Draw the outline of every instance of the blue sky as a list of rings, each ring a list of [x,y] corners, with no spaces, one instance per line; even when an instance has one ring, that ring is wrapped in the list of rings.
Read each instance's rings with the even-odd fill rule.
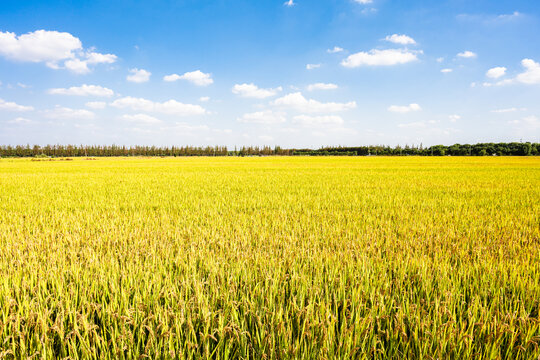
[[[298,0],[218,1],[204,0],[150,1],[3,1],[0,13],[0,144],[66,144],[237,145],[279,145],[289,147],[316,147],[328,145],[404,144],[437,144],[540,140],[540,11],[537,0],[446,1],[348,0]]]

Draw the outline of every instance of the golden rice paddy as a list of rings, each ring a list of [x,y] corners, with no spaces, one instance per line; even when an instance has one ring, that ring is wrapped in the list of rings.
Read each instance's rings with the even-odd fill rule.
[[[342,359],[430,358],[435,359],[537,359],[540,355],[540,158],[536,157],[422,157],[319,157],[267,157],[251,158],[107,158],[60,161],[0,160],[0,358],[141,359],[145,358]]]

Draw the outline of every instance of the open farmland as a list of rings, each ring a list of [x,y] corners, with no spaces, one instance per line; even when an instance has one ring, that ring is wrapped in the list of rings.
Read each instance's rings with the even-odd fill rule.
[[[401,158],[270,157],[266,158],[121,158],[63,161],[0,160],[0,358],[140,358],[251,358],[258,359],[371,358],[535,359],[540,356],[540,157]]]

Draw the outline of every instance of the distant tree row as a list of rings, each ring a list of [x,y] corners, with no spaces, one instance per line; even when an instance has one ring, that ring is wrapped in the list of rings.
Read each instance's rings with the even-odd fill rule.
[[[293,155],[336,155],[340,154],[347,155],[367,156],[371,155],[388,156],[404,156],[408,155],[425,156],[489,156],[493,155],[502,156],[519,156],[540,155],[540,144],[527,142],[523,143],[511,142],[513,143],[480,143],[471,145],[469,144],[456,144],[448,146],[442,145],[437,145],[429,147],[417,146],[398,146],[394,147],[386,146],[339,147],[328,147],[315,150],[295,150]]]
[[[381,145],[353,147],[325,147],[318,149],[284,149],[280,147],[258,146],[243,147],[230,150],[226,146],[205,147],[183,146],[178,147],[134,146],[119,146],[115,145],[105,146],[67,145],[27,146],[0,146],[0,157],[102,157],[125,156],[168,156],[172,157],[181,156],[269,156],[273,155],[288,156],[403,156],[411,155],[422,156],[519,156],[540,155],[540,143],[522,143],[512,142],[514,143],[501,143],[455,144],[450,146],[438,145],[429,147],[417,146],[398,146],[394,147]]]

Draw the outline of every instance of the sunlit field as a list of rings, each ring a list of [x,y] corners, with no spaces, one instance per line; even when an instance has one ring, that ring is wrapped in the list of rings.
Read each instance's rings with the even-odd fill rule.
[[[32,161],[27,159],[0,159],[0,357],[46,359],[59,358],[140,359],[144,358],[345,359],[402,358],[465,359],[537,359],[540,355],[540,158],[536,157],[422,157],[265,157],[241,158],[112,158]]]

